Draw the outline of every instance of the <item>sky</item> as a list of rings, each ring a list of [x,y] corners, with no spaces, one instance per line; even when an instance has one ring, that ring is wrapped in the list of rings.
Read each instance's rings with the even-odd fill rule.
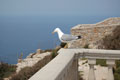
[[[120,15],[120,0],[0,0],[0,15]]]

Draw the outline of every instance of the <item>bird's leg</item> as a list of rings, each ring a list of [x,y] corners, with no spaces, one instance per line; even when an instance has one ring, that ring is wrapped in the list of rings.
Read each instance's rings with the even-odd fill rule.
[[[68,44],[67,43],[64,47],[64,48],[68,48]]]

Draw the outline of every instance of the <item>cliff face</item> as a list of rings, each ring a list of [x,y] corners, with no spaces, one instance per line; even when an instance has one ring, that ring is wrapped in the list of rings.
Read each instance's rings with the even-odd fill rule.
[[[115,17],[117,18],[109,18],[101,22],[94,24],[81,24],[76,26],[71,29],[71,34],[74,35],[80,35],[83,37],[80,40],[74,41],[70,47],[74,48],[78,48],[85,47],[86,45],[90,48],[106,49],[120,49],[120,17]]]
[[[16,72],[19,72],[22,68],[27,67],[31,67],[35,65],[38,61],[45,59],[46,56],[48,56],[47,60],[45,61],[50,61],[51,57],[51,52],[43,52],[42,54],[40,49],[37,49],[36,53],[32,53],[26,57],[26,58],[22,60],[17,63],[17,68]],[[43,64],[45,63],[47,62],[43,62]]]

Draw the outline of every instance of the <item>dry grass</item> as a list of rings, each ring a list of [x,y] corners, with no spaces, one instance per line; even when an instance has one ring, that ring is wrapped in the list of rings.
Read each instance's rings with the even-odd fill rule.
[[[52,56],[50,55],[48,56],[47,56],[43,59],[41,60],[32,67],[26,67],[21,70],[18,74],[13,75],[11,79],[9,80],[27,80],[33,75],[40,69],[48,63],[52,58]]]

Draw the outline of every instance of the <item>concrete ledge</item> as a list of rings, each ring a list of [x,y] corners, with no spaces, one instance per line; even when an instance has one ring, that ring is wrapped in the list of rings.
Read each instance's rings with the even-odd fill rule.
[[[57,56],[44,67],[31,77],[29,80],[61,80],[61,79],[64,75],[67,69],[68,67],[69,69],[70,64],[71,66],[74,58],[74,53],[68,52],[69,51],[65,51],[60,54],[57,55],[59,56]],[[65,54],[62,54],[63,53]]]
[[[62,49],[60,50],[64,52],[65,51],[67,51],[73,53],[75,53],[78,60],[78,58],[86,58],[99,59],[110,59],[119,60],[120,58],[120,50],[110,50],[96,49]]]

